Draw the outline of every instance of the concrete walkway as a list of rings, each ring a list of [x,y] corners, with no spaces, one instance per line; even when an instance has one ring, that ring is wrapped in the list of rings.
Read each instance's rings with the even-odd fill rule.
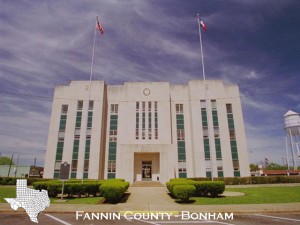
[[[252,204],[242,205],[238,204],[234,205],[199,205],[181,204],[175,203],[173,199],[168,194],[166,187],[130,187],[126,196],[128,197],[126,201],[116,204],[82,205],[84,204],[52,204],[43,212],[75,213],[75,211],[96,212],[111,212],[134,211],[171,211],[210,212],[219,212],[242,213],[255,213],[262,212],[266,213],[293,212],[300,212],[300,203],[260,204]],[[0,203],[0,212],[11,212],[10,204],[6,203]],[[23,211],[23,208],[18,210]]]

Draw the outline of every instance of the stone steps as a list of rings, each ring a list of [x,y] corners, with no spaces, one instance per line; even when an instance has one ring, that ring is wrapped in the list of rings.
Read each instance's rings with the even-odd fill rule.
[[[137,181],[133,183],[129,186],[132,187],[164,187],[164,185],[159,182],[155,181]]]

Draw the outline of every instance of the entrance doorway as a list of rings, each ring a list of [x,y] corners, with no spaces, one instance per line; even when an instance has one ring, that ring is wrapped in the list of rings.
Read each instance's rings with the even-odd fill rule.
[[[151,181],[152,179],[152,161],[142,161],[142,180],[145,181]]]

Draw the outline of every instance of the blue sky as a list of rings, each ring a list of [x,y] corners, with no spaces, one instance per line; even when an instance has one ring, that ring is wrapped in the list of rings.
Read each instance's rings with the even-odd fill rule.
[[[202,72],[196,14],[200,13],[201,17],[207,25],[208,31],[203,34],[205,69],[207,79],[221,79],[229,83],[238,83],[241,94],[250,161],[256,163],[267,157],[272,162],[282,163],[282,158],[285,154],[285,139],[282,116],[290,109],[300,113],[299,63],[300,53],[300,1],[284,0],[221,0],[117,0],[83,1],[64,0],[58,1],[19,1],[1,0],[0,23],[0,153],[9,157],[12,153],[20,156],[21,164],[32,165],[36,156],[38,165],[43,165],[45,154],[54,86],[67,84],[71,80],[89,80],[95,20],[97,14],[105,30],[105,35],[97,35],[93,80],[105,80],[107,84],[121,84],[125,81],[167,81],[173,84],[185,84],[192,79],[202,79]]]

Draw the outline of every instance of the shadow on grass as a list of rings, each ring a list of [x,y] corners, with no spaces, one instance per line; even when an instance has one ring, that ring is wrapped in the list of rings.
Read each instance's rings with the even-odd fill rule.
[[[178,199],[173,195],[169,192],[166,194],[170,195],[168,196],[173,199],[176,203],[181,204],[191,204],[196,202],[197,201],[192,198],[208,198],[213,199],[224,198],[227,196],[220,196],[222,195],[216,196],[214,197],[209,195],[205,196],[202,196],[192,197],[188,200],[190,201],[184,201],[184,202],[179,199]]]

